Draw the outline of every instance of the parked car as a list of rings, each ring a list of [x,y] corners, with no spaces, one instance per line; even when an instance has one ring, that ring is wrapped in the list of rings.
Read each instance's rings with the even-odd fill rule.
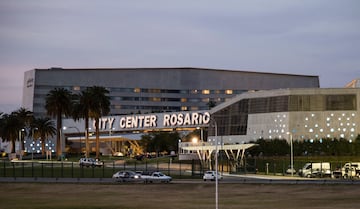
[[[289,175],[294,174],[298,173],[297,172],[295,168],[293,167],[292,169],[290,165],[289,164],[287,171],[286,169],[286,174],[291,174]]]
[[[357,177],[355,178],[360,178],[360,162],[346,162],[343,167],[338,167],[334,172],[333,170],[332,177],[335,178],[342,178],[346,179],[351,178]]]
[[[90,167],[100,167],[104,165],[104,162],[99,160],[100,159],[88,158],[81,158],[79,161],[79,162],[80,167],[84,167],[84,166],[88,167],[92,166]]]
[[[114,174],[113,174],[112,178],[116,181],[123,182],[140,181],[141,181],[141,174],[136,173],[132,171],[119,171]]]
[[[203,176],[203,179],[204,181],[209,180],[213,181],[216,180],[216,171],[206,171]],[[218,171],[218,180],[222,179],[222,177],[220,173]]]
[[[122,157],[125,155],[121,152],[114,152],[112,155],[112,156],[117,157]]]
[[[166,175],[160,172],[153,172],[150,174],[143,173],[141,176],[141,179],[146,183],[160,182],[164,183],[168,183],[172,181],[172,177]]]

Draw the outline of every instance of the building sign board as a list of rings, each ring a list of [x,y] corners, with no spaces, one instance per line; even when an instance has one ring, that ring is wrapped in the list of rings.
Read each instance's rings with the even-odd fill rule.
[[[210,113],[206,111],[188,111],[184,112],[172,112],[168,113],[146,114],[140,114],[117,116],[111,116],[100,118],[99,123],[99,127],[100,131],[104,131],[108,130],[115,131],[121,131],[151,129],[173,128],[182,127],[188,127],[205,126],[209,124],[210,120]],[[95,119],[92,122],[92,128],[95,129]]]

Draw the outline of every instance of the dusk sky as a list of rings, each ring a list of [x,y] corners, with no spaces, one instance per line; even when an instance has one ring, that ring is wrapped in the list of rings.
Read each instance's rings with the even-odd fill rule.
[[[65,68],[108,68],[141,67],[194,67],[294,74],[319,75],[321,87],[343,87],[352,80],[360,77],[360,0],[302,0],[298,1],[284,0],[226,0],[222,1],[204,0],[183,0],[179,1],[163,0],[63,0],[59,1],[39,0],[0,0],[0,112],[12,112],[21,106],[24,72],[36,68],[60,67]]]

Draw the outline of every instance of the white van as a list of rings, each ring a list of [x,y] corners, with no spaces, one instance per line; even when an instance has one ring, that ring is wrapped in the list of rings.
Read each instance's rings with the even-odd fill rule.
[[[302,169],[299,169],[299,174],[300,176],[309,178],[316,177],[331,177],[331,173],[330,164],[329,162],[311,163],[310,161],[310,163],[306,163]]]

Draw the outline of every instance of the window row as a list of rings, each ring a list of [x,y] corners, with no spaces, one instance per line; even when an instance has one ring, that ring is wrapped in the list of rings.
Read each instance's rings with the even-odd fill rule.
[[[207,103],[211,101],[216,102],[223,102],[226,100],[223,98],[218,98],[214,99],[210,98],[172,98],[154,97],[124,97],[116,96],[112,96],[109,98],[113,101],[139,101],[158,102],[183,102],[181,103],[188,102],[205,102]]]
[[[157,93],[178,94],[202,94],[206,95],[211,94],[223,94],[227,95],[240,94],[247,91],[248,90],[235,90],[229,89],[221,90],[199,89],[192,89],[188,90],[184,89],[180,90],[172,89],[158,89],[136,88],[131,88],[111,87],[107,87],[107,89],[111,92],[135,93]],[[68,90],[77,92],[78,91],[84,90],[87,88],[83,86],[64,86],[61,88],[64,88]],[[37,89],[53,89],[54,87],[55,86],[43,85],[37,85]]]

